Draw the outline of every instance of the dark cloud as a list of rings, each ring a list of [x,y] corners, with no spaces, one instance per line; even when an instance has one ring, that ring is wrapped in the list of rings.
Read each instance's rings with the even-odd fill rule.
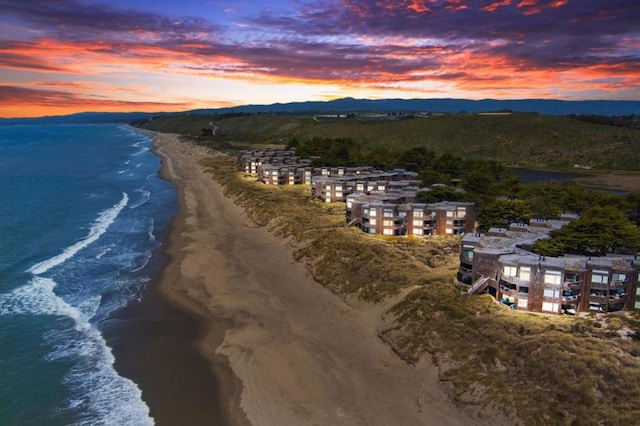
[[[52,0],[4,1],[0,2],[0,16],[12,16],[27,24],[33,25],[46,36],[55,36],[58,40],[73,41],[84,41],[98,39],[105,36],[118,37],[132,36],[139,37],[150,34],[157,34],[160,38],[168,37],[172,39],[187,39],[201,34],[211,35],[216,28],[199,17],[169,17],[147,12],[141,12],[131,9],[125,9],[104,3],[96,3],[77,0]]]
[[[415,81],[422,79],[472,78],[471,69],[493,66],[486,58],[499,58],[516,70],[564,70],[593,66],[613,67],[619,71],[637,70],[640,59],[639,44],[640,1],[636,0],[357,0],[329,0],[295,3],[299,9],[292,13],[280,14],[267,10],[244,16],[234,15],[236,22],[247,26],[222,28],[197,17],[170,17],[151,12],[128,10],[105,3],[91,3],[80,0],[44,0],[14,1],[0,0],[0,16],[17,21],[15,25],[38,29],[30,37],[34,40],[50,38],[100,54],[142,61],[147,58],[178,57],[185,68],[199,72],[246,75],[253,73],[293,78],[348,81]],[[0,65],[46,71],[55,70],[55,66],[22,52],[14,52],[0,57]]]

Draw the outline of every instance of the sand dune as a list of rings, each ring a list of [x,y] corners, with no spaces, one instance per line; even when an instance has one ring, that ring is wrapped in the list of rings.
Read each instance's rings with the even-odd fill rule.
[[[198,160],[212,154],[204,148],[183,142],[170,135],[156,134],[156,149],[164,161],[163,174],[178,186],[181,202],[180,213],[173,223],[168,242],[168,253],[171,258],[160,283],[164,297],[195,313],[211,330],[199,343],[200,350],[209,361],[213,372],[222,364],[229,365],[235,378],[226,380],[224,391],[229,397],[227,406],[232,424],[277,425],[461,425],[497,424],[496,418],[480,418],[471,411],[452,404],[438,381],[438,369],[426,359],[416,366],[405,364],[376,336],[383,306],[350,305],[315,282],[301,265],[292,259],[293,248],[288,241],[275,236],[263,227],[256,227],[240,207],[224,196],[222,188],[198,166]]]

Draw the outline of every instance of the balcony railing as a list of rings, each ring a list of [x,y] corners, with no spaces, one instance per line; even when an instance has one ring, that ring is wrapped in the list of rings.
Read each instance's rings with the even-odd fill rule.
[[[563,288],[571,290],[575,290],[580,289],[582,282],[583,281],[565,281],[563,284]]]

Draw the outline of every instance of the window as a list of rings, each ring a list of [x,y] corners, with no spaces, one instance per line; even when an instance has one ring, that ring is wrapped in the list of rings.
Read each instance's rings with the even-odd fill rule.
[[[640,296],[640,287],[637,287],[636,290],[636,295]]]
[[[453,229],[449,228],[448,228],[445,230],[446,234],[453,234]]]
[[[376,219],[374,218],[372,219],[370,219],[369,222],[370,225],[374,225],[375,227],[376,223]]]
[[[453,217],[454,213],[453,211],[447,211],[446,213],[446,217]]]
[[[383,226],[390,227],[388,226],[393,226],[393,220],[383,220]]]
[[[512,277],[518,276],[517,275],[517,268],[518,267],[514,266],[505,265],[503,268],[503,276]]]
[[[414,229],[413,232],[415,235],[421,235],[423,234],[423,230],[418,228],[419,229]]]
[[[372,210],[369,210],[369,216],[372,217],[376,217],[377,213],[378,212],[374,209],[370,209]],[[365,215],[367,214],[367,210],[365,210]]]
[[[517,306],[518,308],[527,309],[528,307],[528,299],[519,298],[517,302]]]
[[[393,229],[383,229],[383,234],[386,235],[393,235]]]
[[[422,218],[423,216],[423,211],[421,210],[414,210],[413,212],[413,216],[416,218]]]
[[[453,225],[453,221],[451,220],[446,220],[446,225]]]
[[[560,290],[548,289],[545,288],[544,291],[544,297],[555,298],[559,298],[560,296]]]
[[[531,267],[527,266],[521,266],[520,268],[520,272],[519,276],[520,280],[526,281],[530,281],[531,269]]]
[[[636,308],[634,309],[640,309],[640,301],[635,301],[634,307]]]
[[[394,215],[393,216],[393,211],[391,210],[384,210],[384,214],[383,212],[384,217],[393,217]]]
[[[348,209],[352,208],[352,200],[347,200],[346,205]]]
[[[559,285],[561,284],[562,272],[560,271],[546,271],[544,277],[544,282],[547,284]]]
[[[608,271],[600,270],[593,270],[592,273],[591,278],[591,282],[594,283],[604,284],[608,283]]]
[[[413,220],[413,226],[416,227],[421,227],[423,224],[422,220]]]
[[[374,227],[370,227],[368,230],[369,234],[376,234],[376,228]]]
[[[558,303],[555,303],[543,302],[542,306],[542,310],[544,311],[551,312],[557,312],[559,311],[559,307]]]
[[[474,253],[473,248],[463,248],[462,255],[465,258],[469,259],[473,259],[473,255]]]
[[[377,189],[380,191],[384,191],[386,189],[385,185],[378,185]]]
[[[626,274],[624,273],[618,273],[614,272],[612,275],[612,281],[615,282],[624,282],[626,279]]]
[[[364,191],[364,185],[362,184],[357,184],[356,186],[356,190],[359,191]]]
[[[520,286],[518,292],[522,294],[528,294],[529,292],[529,287],[525,286]]]

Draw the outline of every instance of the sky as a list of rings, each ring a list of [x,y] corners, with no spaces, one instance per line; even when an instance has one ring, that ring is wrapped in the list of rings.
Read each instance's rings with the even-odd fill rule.
[[[86,111],[176,111],[310,100],[319,101],[348,97],[374,99],[391,98],[424,98],[511,99],[537,98],[575,100],[640,100],[640,0],[263,0],[257,1],[183,0],[0,0],[0,118],[71,114]]]

